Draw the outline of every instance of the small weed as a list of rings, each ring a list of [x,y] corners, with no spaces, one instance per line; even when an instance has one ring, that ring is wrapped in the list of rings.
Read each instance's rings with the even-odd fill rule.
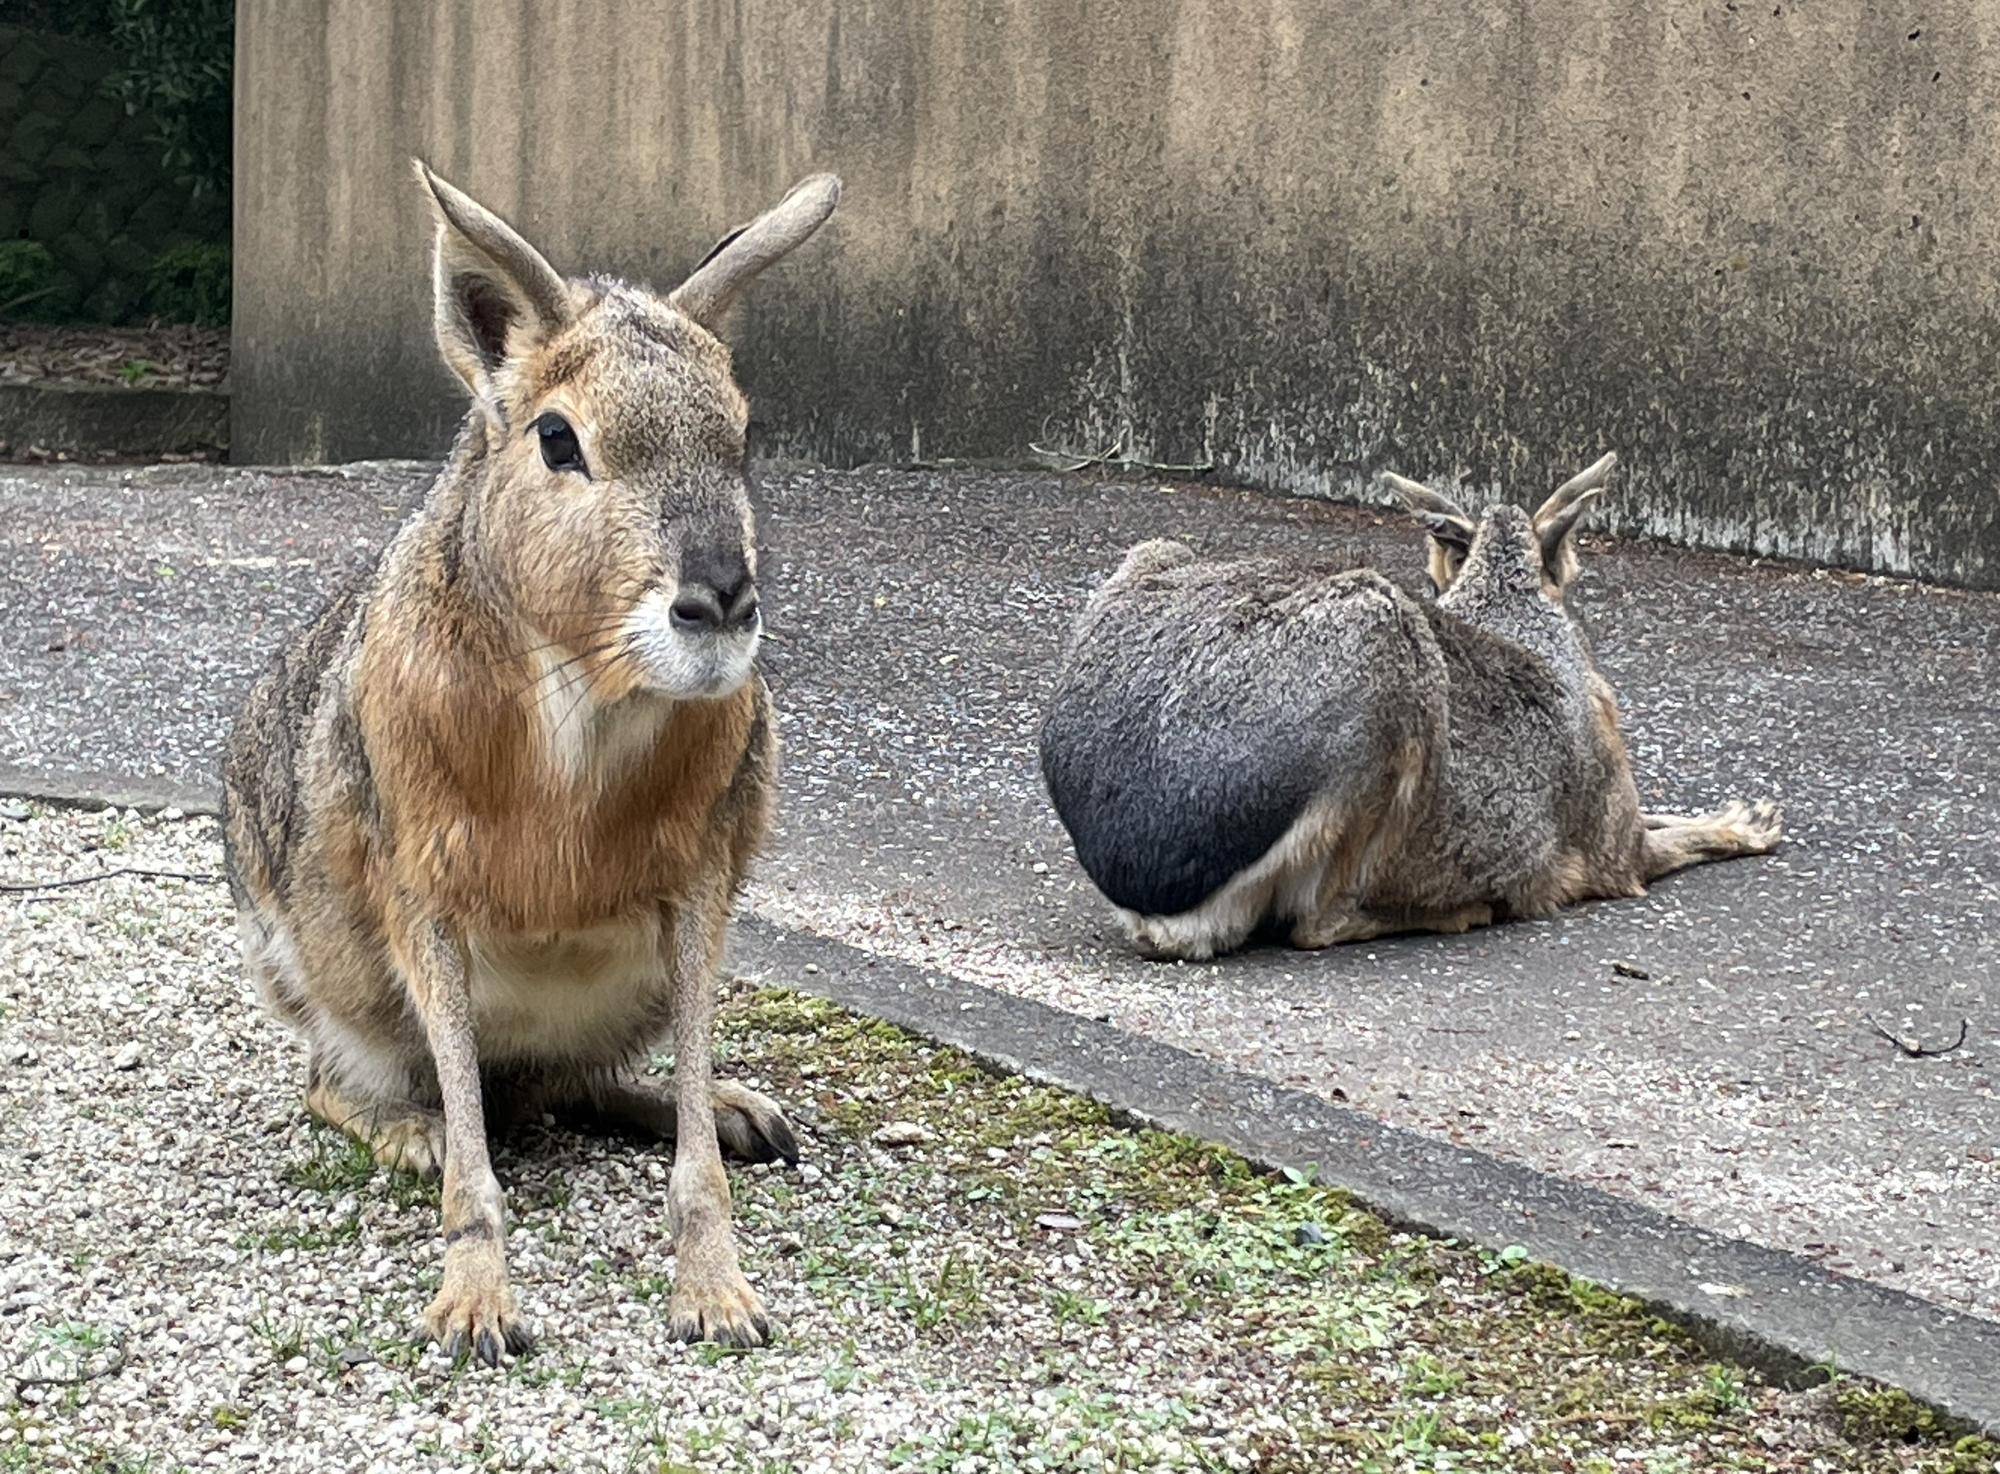
[[[888,1297],[889,1303],[909,1313],[918,1329],[926,1332],[947,1324],[960,1324],[983,1318],[988,1308],[981,1267],[954,1250],[948,1251],[934,1275],[925,1280],[907,1269]]]
[[[1050,1306],[1059,1335],[1071,1322],[1094,1328],[1104,1325],[1107,1315],[1107,1307],[1103,1302],[1069,1290],[1057,1290],[1051,1293]]]
[[[370,1149],[361,1141],[335,1134],[326,1128],[314,1127],[311,1154],[303,1161],[293,1163],[283,1171],[283,1180],[292,1185],[328,1195],[344,1194],[364,1187],[374,1176],[376,1164]]]
[[[843,1347],[840,1358],[822,1370],[822,1379],[830,1391],[836,1394],[845,1393],[859,1382],[861,1376],[855,1340],[850,1339]]]
[[[356,1242],[362,1236],[362,1223],[358,1214],[350,1214],[337,1222],[322,1228],[299,1226],[280,1228],[239,1236],[235,1244],[239,1249],[268,1252],[280,1252],[288,1250],[316,1251]]]
[[[1748,1407],[1750,1403],[1741,1381],[1732,1370],[1719,1364],[1712,1364],[1704,1369],[1703,1392],[1714,1410],[1720,1412],[1732,1412]]]
[[[265,1312],[253,1320],[250,1327],[253,1335],[267,1348],[273,1359],[281,1364],[303,1354],[305,1343],[305,1334],[303,1324],[294,1320],[281,1321]]]
[[[129,386],[135,386],[148,376],[158,372],[158,366],[147,360],[141,359],[126,360],[119,370],[119,374],[124,383]]]
[[[1422,1397],[1444,1397],[1455,1393],[1464,1384],[1465,1378],[1463,1371],[1447,1366],[1429,1354],[1419,1354],[1402,1366],[1403,1386],[1414,1395]]]

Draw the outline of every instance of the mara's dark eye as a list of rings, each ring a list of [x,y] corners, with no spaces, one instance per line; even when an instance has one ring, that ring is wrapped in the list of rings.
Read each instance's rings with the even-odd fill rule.
[[[545,465],[553,471],[573,471],[588,474],[574,430],[562,416],[549,411],[538,417],[533,423]]]

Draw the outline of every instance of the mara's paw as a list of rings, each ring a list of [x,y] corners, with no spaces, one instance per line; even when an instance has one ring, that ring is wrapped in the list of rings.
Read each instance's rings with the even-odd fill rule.
[[[367,1140],[377,1163],[390,1170],[409,1172],[421,1178],[434,1179],[442,1174],[445,1158],[445,1128],[442,1112],[414,1108],[408,1113],[386,1123]]]
[[[1135,950],[1143,960],[1158,962],[1188,961],[1194,962],[1211,960],[1217,952],[1213,938],[1199,932],[1184,935],[1171,918],[1138,918],[1126,919],[1129,938]]]
[[[1349,911],[1338,911],[1295,923],[1289,939],[1292,947],[1301,950],[1320,950],[1353,942],[1373,939],[1384,934],[1386,927],[1381,921]]]
[[[767,1096],[733,1082],[719,1082],[713,1091],[717,1138],[723,1149],[737,1158],[755,1163],[779,1160],[795,1164],[800,1156],[797,1138],[781,1107]]]
[[[390,1170],[410,1172],[424,1179],[441,1175],[445,1158],[445,1125],[442,1111],[405,1102],[385,1102],[353,1098],[322,1080],[307,1093],[307,1108],[316,1118],[366,1145],[378,1164]]]
[[[758,1296],[738,1270],[698,1275],[686,1273],[677,1282],[668,1308],[670,1334],[682,1342],[706,1342],[747,1348],[768,1345],[773,1339],[773,1325]]]
[[[1782,809],[1776,801],[1766,799],[1753,802],[1733,801],[1716,815],[1722,825],[1740,845],[1743,853],[1752,854],[1768,853],[1777,848],[1782,839],[1783,823]]]
[[[448,1264],[442,1289],[424,1313],[425,1332],[455,1362],[470,1356],[488,1367],[500,1367],[505,1357],[521,1355],[532,1347],[534,1337],[519,1313],[515,1298],[502,1269],[455,1270]]]

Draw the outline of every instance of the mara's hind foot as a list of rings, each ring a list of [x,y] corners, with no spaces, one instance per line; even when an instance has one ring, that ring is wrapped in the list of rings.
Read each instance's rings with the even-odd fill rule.
[[[1173,915],[1147,915],[1120,908],[1117,913],[1135,950],[1148,961],[1207,961],[1241,947],[1250,936],[1269,899],[1265,895],[1247,899],[1226,889],[1195,909]]]
[[[767,1096],[733,1082],[717,1081],[712,1090],[717,1139],[725,1152],[746,1162],[799,1161],[797,1138],[781,1107]],[[570,1107],[570,1113],[589,1124],[669,1143],[678,1138],[678,1114],[670,1082],[641,1078],[600,1085]]]
[[[315,1118],[367,1145],[379,1166],[412,1173],[425,1179],[440,1176],[445,1160],[445,1125],[442,1111],[406,1101],[390,1101],[349,1094],[323,1078],[314,1079],[307,1092],[307,1108]]]
[[[1689,816],[1645,814],[1646,831],[1643,838],[1646,879],[1651,880],[1694,864],[1742,856],[1766,854],[1776,849],[1782,838],[1782,810],[1774,800],[1749,802],[1736,800],[1708,814]]]

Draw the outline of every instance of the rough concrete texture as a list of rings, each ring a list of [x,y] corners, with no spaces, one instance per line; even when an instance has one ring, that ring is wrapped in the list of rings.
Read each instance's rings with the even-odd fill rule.
[[[2000,13],[1969,0],[1908,12],[1859,0],[1683,7],[1573,0],[1364,0],[1331,8],[1305,0],[1017,0],[964,6],[793,4],[667,10],[620,2],[566,14],[555,33],[530,5],[246,0],[239,13],[235,448],[243,461],[315,460],[440,451],[457,405],[427,338],[427,220],[403,160],[416,151],[522,225],[564,270],[614,271],[670,285],[716,237],[812,169],[840,171],[849,189],[831,230],[754,292],[739,329],[745,379],[781,412],[773,446],[835,463],[930,456],[1018,457],[1036,439],[1175,462],[1214,460],[1234,481],[1353,498],[1378,467],[1482,487],[1616,444],[1633,467],[1609,526],[1675,540],[2000,587],[2000,413],[1986,387],[2000,341],[1989,244],[2000,229]]]
[[[0,451],[80,457],[122,454],[155,456],[217,452],[227,447],[229,420],[228,395],[219,391],[175,388],[117,388],[82,385],[0,385]]]
[[[1590,545],[1580,599],[1623,696],[1644,798],[1670,810],[1771,793],[1787,804],[1791,842],[1775,857],[1689,871],[1643,899],[1456,938],[1404,938],[1313,956],[1266,949],[1214,966],[1160,968],[1133,959],[1078,871],[1038,789],[1033,736],[1067,616],[1120,547],[1145,535],[1180,534],[1204,549],[1352,547],[1414,577],[1417,543],[1399,519],[1244,493],[997,474],[773,471],[762,478],[770,672],[785,718],[787,761],[780,836],[752,899],[764,918],[1168,1041],[1235,1068],[1955,1308],[2000,1320],[2000,1176],[1993,1024],[2000,1015],[2000,946],[1990,932],[2000,865],[2000,716],[1992,702],[2000,605],[1993,598],[1640,547]],[[380,541],[426,478],[423,466],[273,474],[202,468],[13,471],[0,482],[0,767],[210,784],[223,722],[265,650],[309,609],[336,569]],[[1871,1030],[1869,1014],[1896,1033],[1943,1045],[1970,1019],[1966,1046],[1940,1059],[1909,1059]]]

